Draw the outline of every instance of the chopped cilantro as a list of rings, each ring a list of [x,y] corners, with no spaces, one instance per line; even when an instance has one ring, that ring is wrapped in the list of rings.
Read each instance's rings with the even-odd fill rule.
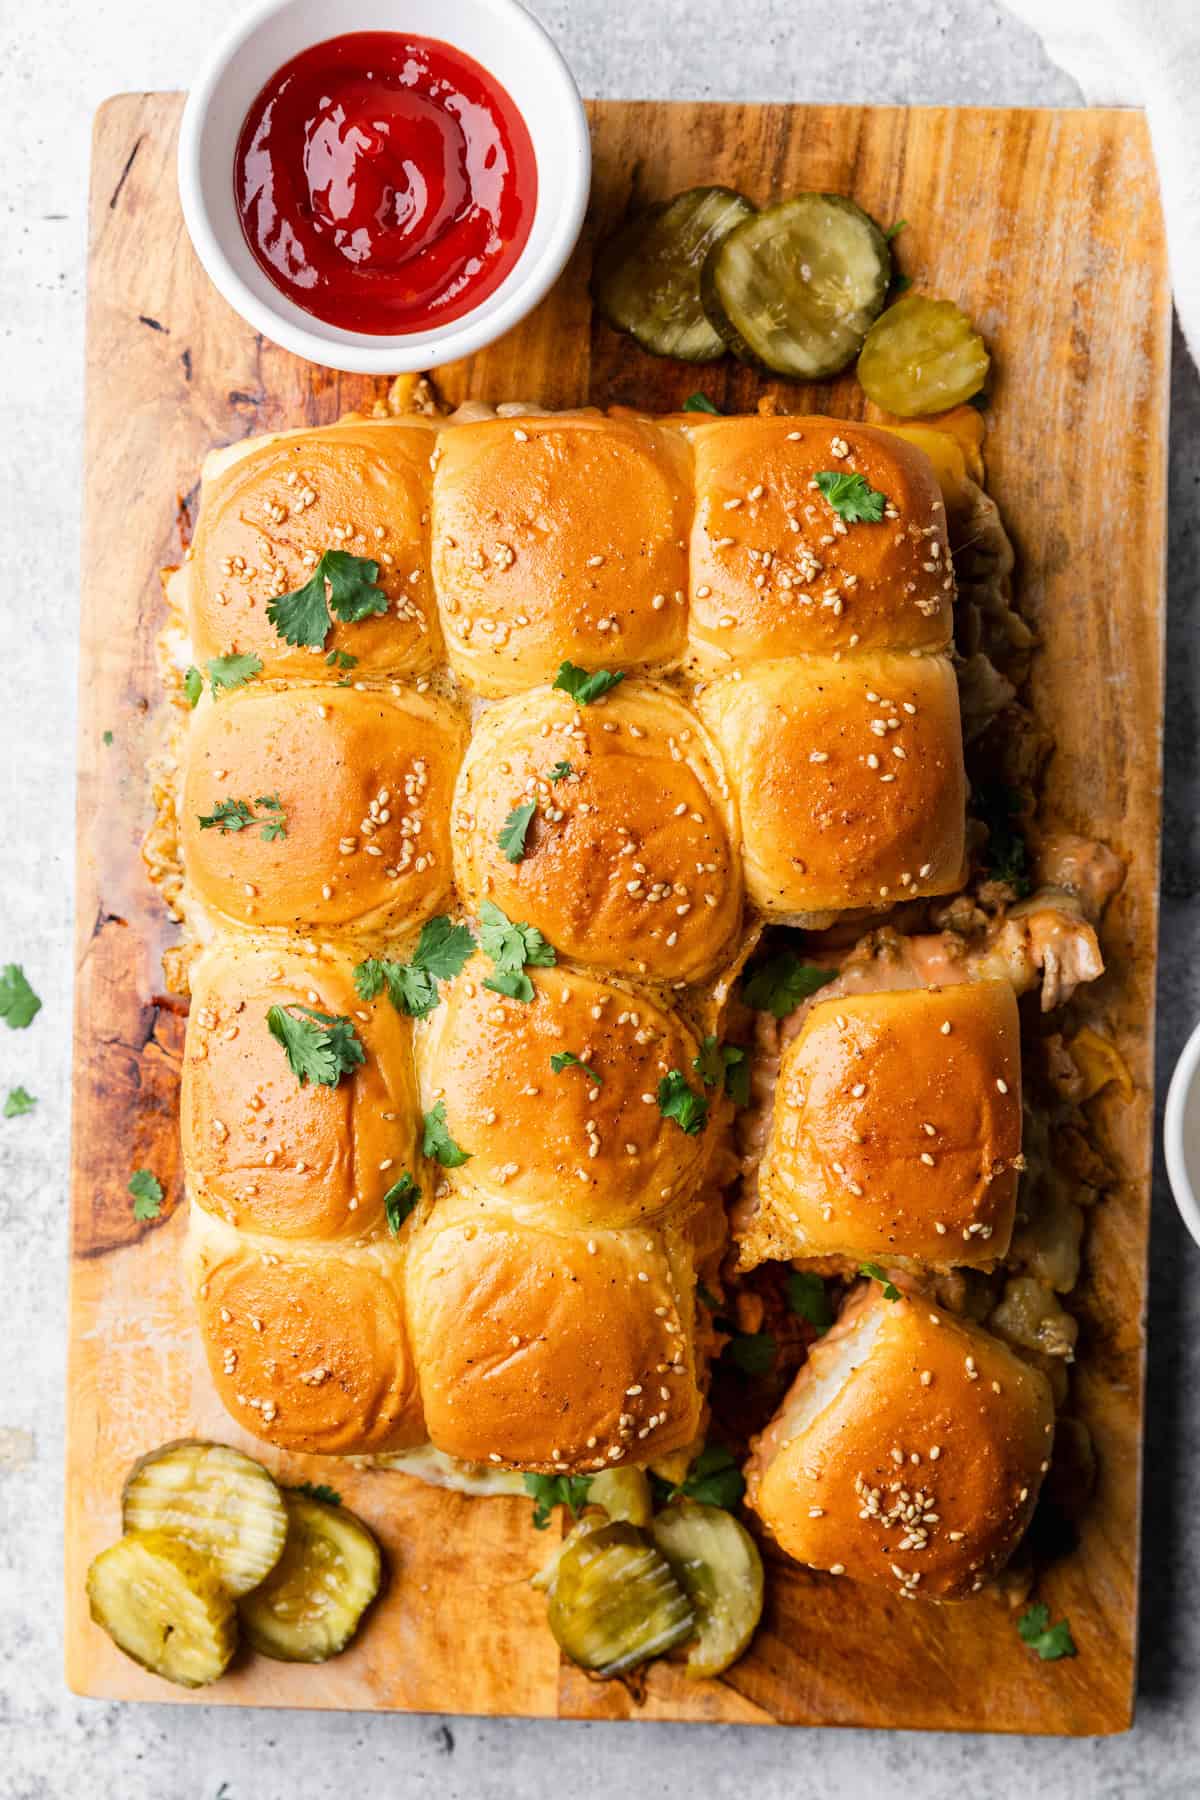
[[[310,579],[300,588],[269,601],[266,615],[283,641],[293,645],[323,648],[331,626],[330,608],[341,622],[351,623],[388,611],[388,597],[377,585],[380,565],[372,559],[359,557],[345,551],[329,549],[323,553]]]
[[[818,489],[838,516],[848,523],[859,522],[877,523],[883,520],[886,497],[882,493],[872,489],[859,472],[818,471],[815,478]]]
[[[884,1298],[891,1302],[900,1300],[901,1296],[900,1290],[891,1282],[883,1268],[879,1264],[872,1262],[866,1262],[859,1265],[858,1270],[859,1274],[879,1282],[883,1289]]]
[[[268,1029],[285,1050],[289,1065],[303,1087],[309,1081],[319,1085],[336,1087],[342,1077],[366,1061],[365,1051],[348,1016],[329,1014],[293,1003],[287,1007],[273,1006],[267,1012]]]
[[[549,773],[549,779],[553,784],[566,779],[573,773],[572,764],[566,760],[561,760],[554,764]]]
[[[884,232],[885,240],[890,243],[902,232],[906,229],[908,223],[906,219],[901,219],[895,223]]]
[[[616,687],[624,678],[624,672],[612,672],[602,669],[589,672],[566,660],[561,666],[553,684],[554,689],[566,692],[581,707],[592,703]]]
[[[23,1029],[29,1026],[41,1007],[42,1002],[29,983],[21,965],[9,964],[0,969],[0,1016],[11,1029]]]
[[[315,1484],[306,1482],[291,1485],[288,1491],[300,1493],[316,1501],[333,1506],[341,1506],[341,1493],[324,1483]]]
[[[794,952],[785,950],[757,965],[745,980],[742,997],[746,1005],[755,1010],[768,1011],[778,1018],[786,1017],[805,999],[836,978],[839,972],[804,963]]]
[[[498,845],[509,863],[521,862],[525,854],[527,832],[536,810],[536,801],[530,801],[509,813],[497,839]]]
[[[402,1225],[418,1202],[422,1192],[410,1173],[406,1172],[389,1189],[384,1197],[384,1207],[387,1224],[392,1235],[398,1235]]]
[[[462,970],[475,948],[474,940],[468,926],[461,924],[454,924],[447,915],[439,915],[424,924],[412,962],[438,979],[450,979],[456,977]]]
[[[206,666],[212,694],[215,700],[219,691],[238,688],[260,672],[263,667],[261,659],[253,653],[231,654],[209,660]],[[185,692],[187,682],[185,676]]]
[[[735,1332],[723,1353],[742,1373],[750,1375],[762,1375],[768,1373],[773,1365],[776,1353],[776,1341],[772,1333],[766,1331],[755,1333]]]
[[[493,961],[498,969],[519,970],[526,966],[549,967],[556,963],[556,953],[537,928],[528,924],[510,920],[494,902],[484,901],[480,909],[480,941],[482,949]]]
[[[454,1141],[447,1129],[444,1100],[424,1115],[423,1154],[437,1160],[440,1165],[446,1168],[459,1167],[470,1159],[470,1153],[462,1150]]]
[[[496,968],[492,975],[484,979],[483,984],[484,988],[527,1004],[533,1001],[535,992],[531,979],[522,971],[501,969]]]
[[[1018,1632],[1023,1642],[1035,1651],[1042,1661],[1052,1661],[1076,1656],[1078,1652],[1068,1622],[1065,1618],[1051,1627],[1049,1608],[1043,1602],[1031,1606],[1018,1620]]]
[[[149,1169],[138,1169],[130,1178],[127,1185],[129,1193],[133,1196],[133,1217],[139,1221],[147,1221],[159,1218],[164,1195],[161,1184]]]
[[[541,1530],[548,1528],[552,1509],[559,1505],[567,1506],[573,1518],[577,1519],[587,1499],[591,1484],[591,1477],[552,1476],[525,1473],[523,1477],[524,1487],[534,1500],[533,1523],[536,1529]]]
[[[819,1335],[824,1335],[833,1323],[833,1310],[825,1283],[819,1275],[806,1271],[793,1271],[786,1280],[786,1292],[789,1306],[797,1316],[812,1326]]]
[[[691,1090],[682,1071],[673,1069],[658,1082],[657,1097],[659,1109],[663,1117],[673,1120],[686,1135],[697,1135],[702,1131],[707,1119],[708,1105],[704,1097]]]
[[[340,650],[334,649],[327,653],[324,660],[327,666],[339,669],[344,671],[349,670],[357,666],[358,658]]]
[[[741,1107],[749,1103],[749,1065],[745,1048],[733,1045],[719,1045],[715,1035],[709,1034],[704,1038],[700,1053],[693,1061],[693,1067],[707,1088],[722,1084],[725,1092]]]
[[[370,957],[357,965],[354,971],[355,988],[362,999],[372,1001],[386,985],[390,1000],[398,1012],[421,1018],[439,1003],[438,981],[458,975],[474,950],[474,940],[468,927],[454,924],[447,915],[439,915],[425,924],[412,959],[406,963]]]
[[[17,1086],[9,1091],[3,1107],[3,1117],[8,1118],[22,1116],[32,1111],[37,1106],[37,1100],[26,1091],[23,1086]]]
[[[732,1452],[722,1445],[712,1444],[705,1446],[692,1463],[683,1481],[675,1486],[655,1476],[651,1478],[658,1497],[665,1503],[682,1495],[701,1503],[726,1509],[734,1508],[741,1499],[745,1489],[745,1483]]]
[[[102,741],[106,746],[111,746],[114,740],[114,735],[111,729],[104,731],[102,735]]]
[[[559,1073],[568,1068],[577,1068],[584,1073],[595,1086],[603,1085],[603,1079],[596,1070],[570,1050],[550,1055],[550,1062],[553,1072]]]
[[[237,833],[254,823],[261,826],[260,836],[264,842],[287,836],[286,817],[278,794],[257,796],[253,805],[263,808],[263,814],[256,814],[248,802],[229,797],[216,805],[211,815],[197,815],[200,829],[218,828],[222,835]]]
[[[721,416],[720,409],[703,393],[696,391],[689,395],[683,403],[683,411],[700,413]]]
[[[202,696],[204,683],[202,674],[196,666],[190,665],[185,672],[183,680],[183,690],[189,706],[194,709]]]
[[[1022,804],[1019,791],[1000,783],[974,788],[972,795],[972,810],[988,829],[988,839],[982,854],[982,867],[987,878],[1011,885],[1019,897],[1028,896],[1032,886],[1026,840],[1014,822],[1021,818]]]

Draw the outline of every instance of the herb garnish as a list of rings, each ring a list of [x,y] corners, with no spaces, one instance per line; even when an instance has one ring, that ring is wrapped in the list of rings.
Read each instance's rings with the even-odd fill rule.
[[[1031,1606],[1018,1620],[1018,1631],[1022,1641],[1035,1651],[1042,1661],[1051,1661],[1078,1655],[1068,1621],[1064,1618],[1051,1627],[1049,1608],[1042,1602]]]
[[[719,408],[705,395],[701,392],[695,391],[684,400],[682,411],[687,412],[696,412],[718,416],[722,416]]]
[[[825,1283],[819,1275],[806,1271],[793,1271],[787,1278],[785,1289],[790,1308],[800,1318],[812,1326],[819,1335],[824,1335],[833,1323],[833,1310]]]
[[[183,680],[183,691],[189,705],[193,710],[198,703],[203,693],[203,678],[199,669],[192,665],[187,668]]]
[[[890,243],[902,232],[906,229],[908,222],[906,219],[901,219],[888,228],[883,234],[886,241]]]
[[[0,1016],[11,1030],[27,1028],[41,1008],[42,1002],[29,983],[21,965],[9,964],[0,969]]]
[[[526,966],[547,967],[555,965],[556,953],[535,926],[510,920],[494,902],[483,901],[480,910],[480,940],[482,948],[495,964],[494,974],[482,983],[488,989],[527,1003],[534,999],[534,985],[523,972]]]
[[[883,1291],[883,1297],[890,1302],[901,1300],[901,1292],[890,1280],[885,1271],[878,1263],[870,1262],[864,1262],[858,1266],[858,1273],[881,1284]]]
[[[603,1086],[603,1080],[597,1071],[571,1051],[551,1054],[550,1063],[553,1072],[559,1073],[568,1068],[576,1068],[585,1073],[594,1085]]]
[[[778,1018],[786,1017],[805,999],[836,978],[839,972],[805,963],[793,951],[783,951],[759,964],[750,973],[744,983],[742,997],[746,1005],[755,1010],[768,1011]]]
[[[703,1040],[701,1051],[692,1064],[705,1086],[713,1087],[723,1083],[724,1090],[737,1105],[744,1106],[749,1103],[749,1079],[750,1069],[746,1051],[743,1047],[728,1044],[719,1046],[715,1035],[709,1034]]]
[[[447,915],[440,915],[424,924],[413,958],[408,963],[370,958],[356,965],[354,972],[355,987],[361,999],[373,1000],[385,986],[396,1010],[408,1016],[423,1017],[439,1003],[439,980],[454,978],[459,974],[474,950],[474,940],[468,927],[454,924]]]
[[[406,1172],[389,1189],[384,1198],[385,1215],[389,1230],[393,1236],[399,1235],[401,1227],[420,1199],[421,1191],[410,1173]]]
[[[536,801],[531,801],[518,807],[509,813],[498,836],[497,842],[507,861],[514,864],[521,861],[525,854],[527,832],[536,810]]]
[[[206,666],[213,698],[217,697],[219,691],[238,688],[262,671],[263,665],[261,659],[253,653],[238,654],[231,653],[208,661]],[[185,691],[190,692],[187,687],[188,679],[185,675]]]
[[[147,1221],[159,1218],[164,1195],[161,1184],[149,1169],[138,1169],[130,1178],[127,1185],[128,1191],[133,1197],[133,1217],[139,1221]]]
[[[774,1364],[777,1346],[775,1338],[771,1332],[744,1333],[736,1331],[722,1353],[743,1373],[749,1375],[762,1375],[768,1373]]]
[[[730,1510],[739,1503],[745,1489],[745,1483],[733,1454],[724,1445],[708,1444],[696,1457],[682,1482],[674,1485],[653,1474],[651,1480],[657,1499],[664,1504],[684,1495],[701,1503]]]
[[[571,762],[562,760],[553,765],[549,773],[549,780],[553,783],[557,783],[568,778],[573,772]]]
[[[32,1111],[37,1106],[37,1100],[26,1091],[23,1086],[17,1086],[9,1091],[3,1107],[3,1117],[8,1118],[23,1116]]]
[[[444,1100],[424,1115],[423,1155],[436,1159],[441,1166],[447,1168],[459,1167],[470,1159],[470,1153],[462,1150],[449,1134],[446,1122]]]
[[[522,1476],[526,1491],[534,1498],[533,1525],[538,1530],[546,1529],[550,1522],[550,1514],[554,1507],[560,1505],[566,1506],[574,1519],[578,1519],[591,1487],[591,1477],[553,1476],[526,1473]]]
[[[336,1088],[341,1078],[366,1061],[366,1054],[350,1019],[343,1015],[331,1015],[297,1003],[286,1006],[272,1006],[266,1015],[269,1032],[284,1048],[289,1065],[302,1086],[309,1082]]]
[[[332,624],[329,611],[346,624],[388,611],[388,596],[377,585],[380,570],[377,561],[329,548],[322,555],[310,579],[302,587],[269,601],[266,615],[280,637],[291,645],[323,648]]]
[[[357,667],[359,658],[340,650],[335,649],[328,652],[324,659],[327,666],[345,671]]]
[[[553,685],[554,689],[566,692],[580,708],[592,703],[616,687],[624,678],[624,672],[612,672],[602,669],[589,672],[566,660],[560,667]]]
[[[818,471],[815,476],[816,485],[833,510],[846,522],[879,522],[884,518],[885,495],[871,488],[862,474],[836,471]]]
[[[197,815],[200,829],[218,828],[222,835],[239,832],[251,825],[258,824],[262,827],[260,835],[264,842],[287,836],[286,817],[278,794],[257,796],[253,804],[263,808],[265,814],[275,815],[270,817],[255,813],[249,803],[240,799],[228,798],[217,804],[210,815]]]
[[[340,1493],[326,1484],[304,1482],[291,1485],[288,1491],[300,1493],[316,1501],[333,1506],[342,1505]]]
[[[1022,800],[1019,791],[1000,783],[974,788],[972,795],[972,810],[988,829],[988,840],[982,854],[982,868],[989,879],[1010,884],[1021,899],[1031,892],[1028,848],[1025,838],[1015,824],[1022,814]]]
[[[698,1135],[703,1129],[707,1120],[708,1104],[705,1098],[691,1090],[682,1071],[673,1069],[658,1082],[657,1095],[659,1110],[663,1117],[673,1120],[686,1135]]]

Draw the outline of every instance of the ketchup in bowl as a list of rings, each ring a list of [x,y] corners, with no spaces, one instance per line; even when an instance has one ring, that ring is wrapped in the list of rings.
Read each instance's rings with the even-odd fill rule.
[[[531,229],[537,194],[537,168],[529,132],[507,91],[472,58],[444,42],[390,32],[346,33],[312,47],[285,64],[258,94],[242,126],[235,157],[235,198],[248,246],[270,280],[300,307],[335,327],[381,336],[417,332],[462,317],[495,290],[515,266]]]

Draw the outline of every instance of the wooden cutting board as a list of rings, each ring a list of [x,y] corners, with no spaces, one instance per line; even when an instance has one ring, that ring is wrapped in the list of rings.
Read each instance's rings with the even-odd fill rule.
[[[1129,876],[1102,933],[1110,972],[1084,1004],[1118,1041],[1137,1082],[1132,1104],[1102,1094],[1092,1109],[1124,1178],[1088,1221],[1074,1402],[1097,1441],[1100,1480],[1077,1547],[1042,1576],[1040,1596],[1072,1622],[1079,1658],[1042,1665],[1019,1641],[1011,1615],[997,1598],[932,1609],[810,1574],[770,1554],[768,1610],[752,1651],[719,1682],[689,1683],[669,1664],[652,1668],[643,1702],[561,1666],[529,1578],[550,1549],[523,1500],[470,1501],[399,1476],[266,1453],[285,1479],[331,1479],[385,1542],[391,1585],[356,1646],[322,1669],[247,1659],[200,1700],[219,1704],[1095,1733],[1128,1725],[1134,1685],[1158,856],[1169,300],[1162,227],[1148,135],[1138,113],[599,103],[592,108],[596,181],[589,227],[572,265],[539,311],[500,345],[438,376],[446,397],[674,407],[698,385],[732,411],[776,390],[784,410],[862,411],[853,380],[800,390],[727,364],[699,373],[645,356],[592,319],[586,285],[593,245],[631,202],[706,180],[738,185],[759,203],[803,187],[848,192],[883,221],[907,219],[898,255],[915,283],[960,300],[988,336],[998,370],[987,445],[990,483],[1018,545],[1022,604],[1045,638],[1033,672],[1035,706],[1056,735],[1048,808],[1068,825],[1108,839],[1128,860]],[[179,556],[179,524],[208,448],[261,430],[332,421],[385,386],[304,365],[257,337],[220,300],[192,257],[175,199],[174,154],[180,95],[124,95],[105,104],[96,121],[92,177],[85,480],[66,1566],[67,1679],[79,1694],[164,1701],[196,1698],[139,1672],[88,1619],[83,1583],[88,1560],[118,1534],[120,1481],[131,1460],[155,1443],[192,1432],[255,1448],[215,1400],[178,1273],[183,1223],[175,1112],[184,1018],[162,989],[158,957],[170,934],[139,868],[156,698],[153,640],[162,618],[156,570]],[[125,1182],[140,1165],[157,1171],[170,1197],[158,1222],[135,1225]]]

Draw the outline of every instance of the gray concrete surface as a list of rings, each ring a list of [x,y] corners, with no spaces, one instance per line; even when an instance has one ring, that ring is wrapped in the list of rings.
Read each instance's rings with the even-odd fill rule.
[[[854,1800],[919,1792],[924,1800],[994,1800],[1048,1793],[1070,1800],[1183,1800],[1200,1792],[1200,1613],[1190,1592],[1200,1568],[1200,1527],[1192,1497],[1200,1477],[1200,1257],[1185,1240],[1161,1178],[1156,1188],[1143,1652],[1139,1725],[1126,1739],[1073,1743],[653,1726],[602,1726],[114,1707],[74,1700],[60,1675],[61,1431],[71,968],[73,769],[85,210],[89,118],[99,100],[117,89],[183,87],[210,37],[238,12],[239,0],[5,0],[0,38],[0,140],[4,145],[0,288],[0,541],[3,547],[3,698],[0,704],[0,961],[23,960],[46,1005],[30,1032],[0,1035],[0,1090],[19,1080],[40,1097],[34,1117],[0,1124],[0,1800],[119,1796],[124,1800],[287,1800],[434,1794],[478,1800],[615,1790],[646,1795],[850,1796]],[[583,90],[601,95],[1073,105],[1080,96],[1027,32],[989,0],[791,0],[544,0],[538,9],[572,61]],[[1200,752],[1196,743],[1200,650],[1194,624],[1200,588],[1200,383],[1180,350],[1176,360],[1172,457],[1167,809],[1158,1050],[1166,1072],[1200,1007]]]

